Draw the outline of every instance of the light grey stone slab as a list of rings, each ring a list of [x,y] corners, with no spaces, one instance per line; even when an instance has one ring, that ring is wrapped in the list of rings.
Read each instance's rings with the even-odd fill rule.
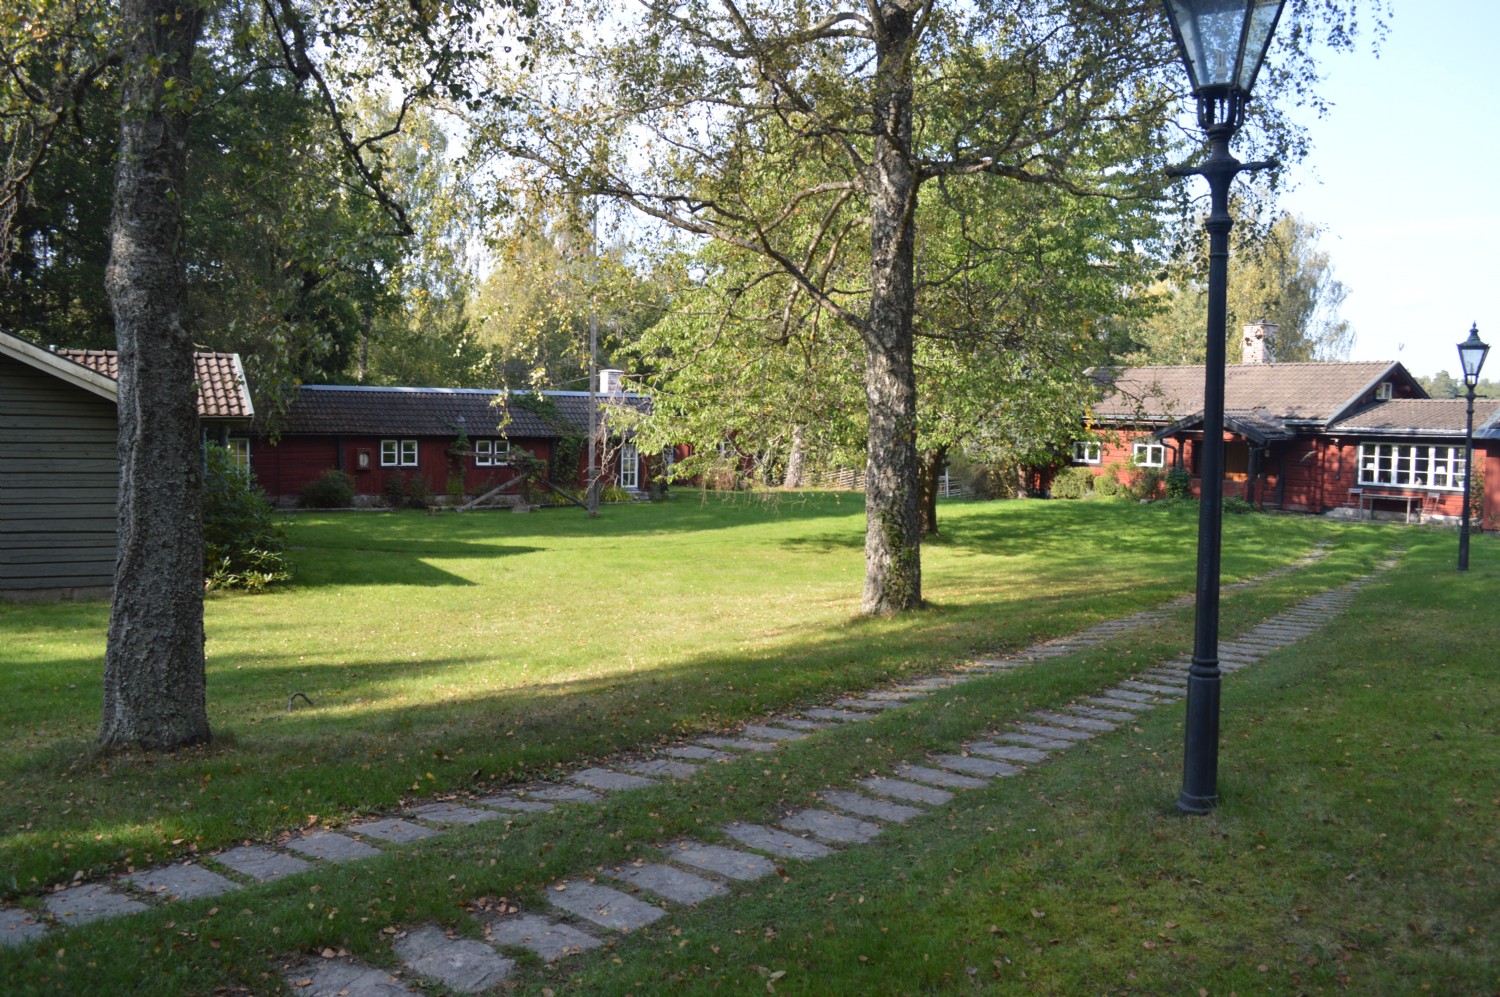
[[[397,938],[392,946],[395,954],[415,974],[438,982],[449,989],[461,993],[481,993],[508,978],[516,964],[479,940],[464,938],[450,938],[443,929],[434,925],[426,925],[412,930]]]
[[[555,804],[544,800],[526,799],[508,794],[499,794],[479,798],[475,802],[484,806],[505,811],[517,813],[534,813],[547,812],[555,809]]]
[[[554,784],[544,784],[532,789],[526,794],[530,798],[553,802],[578,804],[599,802],[603,798],[600,794],[581,786]]]
[[[496,945],[530,950],[546,962],[555,962],[564,957],[599,947],[603,944],[600,939],[579,929],[536,914],[523,913],[503,916],[489,915],[484,921],[487,937]]]
[[[1013,658],[975,658],[972,663],[977,670],[1006,670],[1019,667],[1026,662]]]
[[[624,933],[639,929],[667,915],[663,909],[639,900],[612,888],[576,879],[554,884],[547,892],[548,900],[555,906],[602,927]]]
[[[842,709],[846,707],[861,710],[868,710],[881,711],[901,708],[908,705],[902,701],[892,700],[883,700],[859,697],[836,700],[833,705]]]
[[[1033,718],[1045,724],[1054,725],[1076,730],[1093,731],[1102,733],[1117,730],[1117,725],[1107,721],[1047,711],[1036,711],[1029,715]]]
[[[1154,670],[1146,672],[1142,679],[1154,683],[1160,683],[1181,688],[1185,688],[1188,682],[1187,674],[1160,670]]]
[[[763,752],[775,751],[777,743],[719,736],[697,738],[697,743],[710,747],[730,749],[738,751]]]
[[[305,871],[313,867],[310,862],[260,845],[249,845],[237,847],[210,857],[213,861],[231,870],[261,882],[266,882]]]
[[[1107,689],[1101,694],[1105,698],[1126,702],[1138,703],[1144,706],[1157,706],[1158,697],[1142,692],[1119,689]]]
[[[796,717],[772,717],[767,720],[767,724],[803,731],[814,731],[826,729],[835,725],[833,721],[819,721]]]
[[[414,807],[412,813],[420,819],[434,823],[457,825],[472,825],[487,821],[500,819],[502,815],[493,810],[463,805],[451,802],[438,802]]]
[[[794,814],[781,821],[781,826],[789,830],[809,833],[824,840],[844,844],[860,844],[868,842],[881,833],[879,825],[847,815],[819,809],[807,809]]]
[[[872,718],[872,714],[865,712],[858,712],[850,710],[827,708],[820,707],[805,709],[801,711],[805,716],[843,722],[867,720]]]
[[[986,779],[1010,777],[1019,774],[1021,770],[1012,765],[990,758],[956,754],[941,754],[930,756],[931,760],[946,769]]]
[[[421,997],[419,992],[408,987],[385,970],[346,958],[307,959],[292,967],[284,977],[291,991],[301,997]]]
[[[870,797],[854,792],[842,790],[827,790],[819,793],[819,797],[827,804],[841,810],[858,815],[895,823],[904,823],[924,813],[922,809]]]
[[[758,740],[775,741],[791,741],[803,739],[809,736],[810,732],[763,725],[746,725],[740,732],[743,736]]]
[[[903,779],[912,780],[950,789],[977,789],[986,785],[985,780],[936,768],[903,763],[897,767],[896,774]]]
[[[174,865],[133,873],[126,878],[133,886],[142,891],[158,895],[169,900],[190,900],[218,895],[240,888],[239,884],[219,874],[195,865]]]
[[[1003,745],[990,742],[975,742],[968,745],[968,750],[972,753],[1004,761],[1032,764],[1043,762],[1049,757],[1048,752],[1035,748],[1007,744]]]
[[[1149,683],[1133,680],[1128,680],[1120,683],[1119,688],[1138,692],[1151,693],[1166,698],[1179,698],[1183,695],[1180,689],[1160,683]]]
[[[697,745],[679,745],[662,749],[661,753],[676,758],[698,761],[726,761],[731,759],[735,756],[727,752]]]
[[[908,682],[897,688],[904,688],[925,691],[936,691],[949,688],[960,683],[964,680],[953,676],[934,676]]]
[[[886,777],[869,777],[860,780],[860,785],[873,792],[883,796],[932,805],[940,805],[951,801],[954,796],[951,792],[933,787]]]
[[[660,777],[683,778],[690,778],[702,771],[700,766],[681,761],[665,759],[647,759],[624,763],[621,767],[639,775]]]
[[[1055,741],[1068,741],[1077,742],[1091,739],[1097,735],[1093,732],[1066,727],[1026,723],[1019,723],[1015,726],[1022,732],[1032,734]]]
[[[774,862],[763,856],[715,845],[696,842],[680,842],[662,847],[662,855],[668,859],[732,879],[750,881],[772,874],[775,870]]]
[[[1153,708],[1153,704],[1139,701],[1108,698],[1102,697],[1086,697],[1084,702],[1106,708],[1111,711],[1132,711],[1136,714],[1147,712]]]
[[[1117,723],[1135,720],[1135,715],[1120,709],[1105,709],[1093,706],[1074,704],[1064,707],[1064,712],[1094,719],[1112,721]]]
[[[596,767],[592,767],[574,773],[568,777],[572,781],[587,788],[611,792],[636,790],[650,787],[659,784],[654,780],[638,775]]]
[[[386,818],[368,823],[352,826],[348,829],[351,833],[394,843],[409,843],[437,836],[442,832],[415,823],[397,818]]]
[[[1006,732],[995,736],[994,740],[998,742],[1006,742],[1050,751],[1070,747],[1074,742],[1022,732]]]
[[[112,889],[101,883],[91,883],[67,888],[44,897],[44,905],[50,914],[65,926],[69,926],[128,915],[148,910],[148,906]]]
[[[755,824],[733,823],[721,828],[725,834],[748,847],[775,855],[806,860],[821,858],[833,853],[827,846],[787,832]]]
[[[31,912],[17,908],[0,908],[0,948],[10,947],[22,945],[45,934],[47,926],[39,921]]]
[[[377,848],[348,836],[331,831],[314,831],[299,838],[292,838],[285,843],[285,847],[302,854],[332,862],[343,862],[373,857],[380,854]]]
[[[651,893],[673,902],[686,905],[695,905],[713,897],[728,894],[729,888],[724,883],[698,876],[676,867],[660,863],[644,863],[620,866],[608,871],[609,875],[637,889]]]
[[[912,701],[930,697],[930,693],[926,691],[895,688],[870,692],[864,698],[874,700],[887,700]]]

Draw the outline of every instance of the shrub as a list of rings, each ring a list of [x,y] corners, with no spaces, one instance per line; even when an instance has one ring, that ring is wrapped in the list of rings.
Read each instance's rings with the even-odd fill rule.
[[[239,588],[254,591],[262,590],[274,582],[290,578],[290,566],[285,557],[285,536],[275,520],[273,508],[247,470],[239,465],[226,448],[211,444],[207,448],[203,498],[205,587],[210,590]]]
[[[1191,474],[1185,469],[1181,467],[1173,467],[1166,473],[1165,482],[1166,493],[1169,498],[1187,498],[1191,496]]]
[[[617,484],[610,483],[601,487],[600,492],[600,503],[615,503],[632,501],[632,496],[630,492]]]
[[[424,475],[414,472],[408,477],[397,471],[389,475],[382,490],[385,503],[393,509],[405,507],[424,509],[430,507],[432,495],[430,485]]]
[[[356,488],[354,479],[343,471],[332,469],[327,471],[318,478],[304,486],[299,495],[299,504],[306,508],[346,508],[351,505]]]
[[[1051,496],[1056,499],[1079,499],[1087,497],[1093,491],[1096,475],[1086,467],[1071,466],[1059,470],[1052,480]]]
[[[1127,486],[1123,485],[1113,474],[1094,475],[1093,486],[1094,494],[1100,497],[1114,497],[1127,493]]]
[[[1259,511],[1257,506],[1239,497],[1231,496],[1223,499],[1222,508],[1225,513],[1232,514],[1246,514]]]
[[[1124,490],[1129,497],[1138,500],[1158,497],[1161,493],[1166,476],[1164,471],[1160,468],[1135,466],[1131,471],[1129,484]]]

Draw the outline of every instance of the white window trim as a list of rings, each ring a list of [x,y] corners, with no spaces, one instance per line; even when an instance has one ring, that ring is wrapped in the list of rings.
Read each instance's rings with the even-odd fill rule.
[[[632,442],[624,442],[621,447],[619,460],[618,483],[620,487],[630,490],[639,490],[639,454],[637,446]]]
[[[1078,441],[1073,444],[1073,463],[1095,466],[1102,464],[1102,445],[1097,441]]]
[[[1165,466],[1165,446],[1161,443],[1145,441],[1133,444],[1133,460],[1137,466],[1151,468],[1160,468]],[[1154,461],[1152,457],[1153,451],[1155,455]]]
[[[494,466],[507,464],[511,444],[505,439],[482,439],[475,442],[474,461],[476,466]]]
[[[1401,488],[1429,491],[1457,492],[1462,490],[1466,471],[1464,447],[1434,444],[1360,443],[1358,454],[1358,479],[1361,486]]]
[[[411,467],[418,466],[418,441],[414,439],[391,439],[381,439],[380,448],[380,463],[382,467]]]

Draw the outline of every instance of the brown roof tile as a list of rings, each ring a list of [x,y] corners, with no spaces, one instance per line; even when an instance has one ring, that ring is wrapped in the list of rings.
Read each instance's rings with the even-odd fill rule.
[[[196,352],[195,360],[200,418],[247,420],[255,415],[238,354]],[[117,351],[106,350],[57,349],[55,354],[117,381],[119,377]]]
[[[1466,421],[1466,399],[1391,399],[1362,409],[1329,425],[1328,432],[1399,435],[1464,436]],[[1500,400],[1476,399],[1473,425],[1479,430],[1491,423],[1500,415]]]
[[[1229,365],[1225,375],[1225,410],[1259,413],[1276,421],[1321,424],[1335,418],[1381,381],[1397,377],[1409,379],[1401,365],[1390,362],[1322,362],[1304,363]],[[1205,369],[1201,366],[1157,366],[1097,369],[1092,375],[1104,390],[1104,397],[1092,409],[1098,421],[1172,422],[1202,412]]]
[[[461,431],[471,437],[506,435],[511,438],[554,439],[563,435],[559,429],[528,408],[518,404],[503,405],[504,393],[489,389],[301,385],[279,426],[282,435],[314,434],[431,437],[453,437]],[[585,392],[543,392],[555,404],[559,414],[581,432],[587,429],[589,395]],[[650,405],[645,395],[627,394],[616,397],[632,408],[640,409]]]

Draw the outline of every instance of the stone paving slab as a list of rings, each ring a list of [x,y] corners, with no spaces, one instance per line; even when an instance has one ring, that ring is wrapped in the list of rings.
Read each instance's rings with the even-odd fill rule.
[[[766,723],[795,730],[812,731],[827,729],[835,725],[833,721],[823,721],[813,720],[797,717],[771,717]]]
[[[607,929],[627,933],[645,926],[665,916],[667,912],[661,908],[641,901],[613,888],[575,879],[555,884],[547,890],[548,900],[557,907]]]
[[[1095,732],[1067,727],[1027,723],[1016,723],[1017,730],[1055,741],[1065,741],[1078,742],[1091,739],[1097,735]]]
[[[591,767],[571,774],[568,778],[575,783],[591,789],[613,792],[636,790],[658,785],[657,781],[638,775],[597,767]]]
[[[1013,658],[975,658],[971,664],[977,669],[992,670],[1006,670],[1019,667],[1023,662]]]
[[[811,732],[763,725],[746,725],[740,731],[741,735],[758,740],[777,741],[794,741],[809,737]]]
[[[635,888],[649,892],[673,902],[690,906],[729,892],[728,886],[721,882],[704,878],[675,867],[659,863],[620,866],[608,871],[609,875]]]
[[[46,925],[38,921],[30,911],[14,908],[2,908],[0,912],[0,948],[22,945],[44,934],[47,929]]]
[[[775,871],[774,863],[763,856],[715,845],[696,842],[683,842],[662,847],[661,854],[668,859],[736,880],[755,880],[771,874]]]
[[[1059,726],[1071,729],[1101,732],[1109,732],[1117,729],[1117,724],[1106,721],[1048,711],[1035,711],[1029,716],[1046,724]]]
[[[622,767],[633,773],[645,776],[680,778],[690,778],[702,771],[700,766],[681,761],[665,759],[648,759],[624,763]]]
[[[569,925],[535,914],[524,913],[506,916],[489,915],[484,918],[485,933],[494,945],[528,949],[546,962],[555,962],[564,957],[599,947],[603,944],[600,939]]]
[[[711,748],[694,745],[681,745],[664,748],[661,753],[675,758],[700,761],[726,761],[734,758],[732,754]]]
[[[1017,744],[1044,750],[1060,750],[1071,746],[1075,742],[1023,732],[1005,732],[995,736],[993,740]]]
[[[125,878],[137,889],[173,900],[190,900],[219,895],[240,888],[240,884],[207,869],[194,865],[173,865],[131,874]]]
[[[151,909],[146,905],[110,888],[102,883],[91,883],[72,887],[47,895],[44,900],[44,904],[50,914],[65,926],[70,926],[142,912]]]
[[[1049,757],[1049,753],[1039,749],[1014,745],[1003,745],[990,742],[973,742],[968,745],[968,750],[973,753],[1005,761],[1033,764],[1043,762]]]
[[[1135,703],[1150,707],[1157,705],[1157,697],[1146,693],[1115,688],[1106,690],[1100,695],[1104,698],[1128,703]]]
[[[489,989],[507,978],[515,968],[515,963],[479,940],[464,938],[450,938],[444,930],[434,925],[427,925],[412,930],[397,938],[393,945],[394,952],[413,973],[439,982],[448,989],[461,993],[479,993]]]
[[[866,694],[863,698],[874,700],[891,700],[912,701],[930,697],[930,693],[923,690],[912,690],[896,688],[892,689],[877,690]]]
[[[773,742],[751,740],[740,738],[717,736],[699,737],[695,743],[711,747],[731,749],[740,751],[763,752],[774,751],[778,745]]]
[[[1141,677],[1147,681],[1185,688],[1189,677],[1184,673],[1161,670],[1150,670]]]
[[[896,823],[904,823],[925,813],[919,808],[877,799],[847,790],[827,790],[819,793],[819,797],[830,806],[858,815]]]
[[[368,823],[353,826],[349,828],[352,833],[394,843],[410,843],[441,835],[439,831],[399,818],[386,818]]]
[[[526,799],[507,794],[500,794],[479,798],[475,802],[487,807],[518,813],[526,813],[547,812],[555,809],[555,804],[547,801]]]
[[[850,697],[834,701],[834,707],[851,707],[855,709],[881,711],[901,708],[907,704],[901,701],[875,699],[859,697]]]
[[[882,833],[879,825],[850,816],[817,809],[807,809],[794,814],[780,822],[782,827],[795,831],[805,831],[825,840],[842,844],[864,844]]]
[[[259,882],[267,882],[314,868],[310,862],[260,845],[248,845],[234,848],[210,857],[214,862]]]
[[[330,831],[315,831],[298,838],[292,838],[285,843],[285,847],[305,855],[331,862],[343,862],[373,857],[381,853],[377,848],[348,836]]]
[[[458,825],[471,825],[502,818],[500,814],[492,810],[468,806],[451,802],[437,802],[414,807],[411,812],[420,819],[434,823]]]
[[[935,691],[945,689],[961,683],[962,679],[951,676],[934,676],[904,683],[900,688],[907,688],[916,690]]]
[[[302,997],[421,997],[418,991],[408,987],[387,971],[350,959],[336,958],[332,959],[307,959],[291,967],[284,977],[292,992]]]
[[[931,767],[903,763],[897,766],[896,774],[901,778],[952,789],[972,789],[981,788],[988,784],[984,780]]]
[[[530,798],[553,802],[581,804],[598,802],[604,798],[600,794],[581,786],[556,784],[545,784],[529,790],[527,794]]]
[[[1183,695],[1180,689],[1163,685],[1159,683],[1153,684],[1132,680],[1120,682],[1119,687],[1127,690],[1154,694],[1164,698],[1179,698]]]
[[[944,768],[958,772],[965,773],[987,779],[1009,777],[1019,774],[1020,769],[1001,761],[955,754],[938,754],[929,758]]]
[[[832,853],[831,849],[817,842],[783,831],[755,824],[733,823],[720,828],[725,834],[750,848],[780,856],[808,860],[824,857]]]
[[[1135,719],[1134,714],[1118,709],[1103,709],[1092,706],[1076,704],[1071,704],[1063,708],[1066,712],[1089,718],[1119,722],[1131,721]]]
[[[1113,699],[1100,696],[1098,697],[1086,697],[1083,702],[1106,708],[1112,712],[1129,710],[1138,713],[1146,712],[1154,708],[1152,704],[1131,700]]]
[[[839,721],[858,721],[871,719],[871,714],[849,710],[819,707],[806,709],[799,711],[804,715],[809,717]]]
[[[875,793],[885,796],[932,805],[942,805],[952,800],[954,793],[933,787],[886,777],[868,777],[859,781],[861,786]]]

